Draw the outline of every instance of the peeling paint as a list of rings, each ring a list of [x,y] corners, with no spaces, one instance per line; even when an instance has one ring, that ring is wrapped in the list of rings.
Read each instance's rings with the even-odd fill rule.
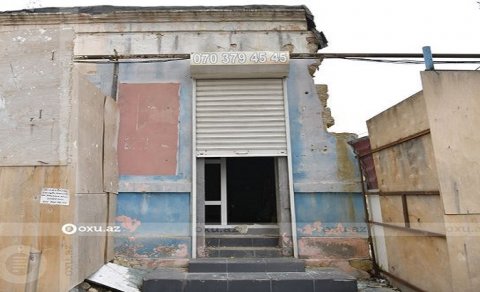
[[[305,258],[332,259],[344,259],[365,258],[369,258],[369,248],[367,239],[353,238],[329,238],[307,237],[303,238],[299,239],[299,253],[300,257]]]

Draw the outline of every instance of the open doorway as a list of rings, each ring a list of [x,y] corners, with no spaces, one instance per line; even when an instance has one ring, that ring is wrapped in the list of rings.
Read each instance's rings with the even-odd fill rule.
[[[214,158],[206,159],[205,164],[205,223],[209,225],[254,224],[266,224],[277,223],[277,212],[275,170],[275,160],[271,157],[249,157],[247,158]]]

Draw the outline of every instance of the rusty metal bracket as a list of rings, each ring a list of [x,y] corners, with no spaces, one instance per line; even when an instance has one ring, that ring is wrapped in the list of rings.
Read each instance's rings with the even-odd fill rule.
[[[433,237],[446,238],[446,235],[444,234],[428,231],[422,230],[406,227],[390,224],[373,221],[369,221],[370,224],[381,226],[404,231],[414,233],[425,236],[429,237]]]
[[[436,196],[440,195],[440,191],[393,191],[389,192],[381,191],[377,192],[367,191],[368,195],[390,196],[404,196],[402,195],[409,196]]]
[[[371,151],[364,154],[359,157],[361,158],[371,154],[387,149],[398,145],[409,141],[425,135],[430,134],[430,129],[425,129],[427,130],[424,130],[414,134],[390,143],[384,145],[371,150]]]

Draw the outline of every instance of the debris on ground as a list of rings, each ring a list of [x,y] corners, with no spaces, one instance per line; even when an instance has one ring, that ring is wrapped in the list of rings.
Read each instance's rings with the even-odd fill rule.
[[[392,286],[386,279],[380,278],[375,278],[373,277],[369,279],[361,279],[357,280],[357,284],[358,290],[360,292],[397,292],[401,291],[401,290]]]

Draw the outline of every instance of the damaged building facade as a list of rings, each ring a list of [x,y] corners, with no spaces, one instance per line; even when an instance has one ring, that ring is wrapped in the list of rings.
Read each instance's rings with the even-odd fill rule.
[[[239,7],[127,7],[47,8],[30,11],[0,13],[2,53],[1,69],[7,81],[0,88],[1,178],[10,167],[84,164],[83,172],[77,174],[77,188],[70,190],[71,202],[79,205],[71,213],[94,208],[96,222],[121,225],[121,232],[115,234],[115,243],[103,245],[108,254],[113,248],[114,255],[92,259],[91,269],[83,271],[58,287],[69,287],[76,284],[111,259],[128,266],[153,268],[164,265],[184,265],[193,257],[296,257],[306,259],[311,265],[334,266],[352,270],[365,265],[370,258],[360,175],[354,153],[348,142],[353,138],[351,134],[334,134],[326,131],[333,121],[326,106],[327,86],[315,85],[311,75],[321,62],[308,56],[326,46],[326,39],[315,27],[312,16],[305,6],[244,6]],[[8,142],[2,138],[20,128],[26,141]],[[77,138],[66,133],[71,129],[84,129],[84,149]],[[84,251],[79,257],[91,253],[84,242],[73,247]],[[17,160],[26,150],[36,152],[24,161]],[[54,266],[64,262],[64,258],[52,257],[49,264]],[[10,110],[22,105],[23,115],[14,115]],[[37,181],[33,193],[38,195],[44,186]],[[94,121],[100,112],[102,126],[96,127]],[[49,218],[61,224],[69,223],[61,217]],[[113,129],[116,120],[118,128],[118,140]],[[21,220],[12,213],[11,222]],[[45,102],[46,95],[52,96],[50,104]],[[118,157],[118,176],[115,171],[116,157]],[[112,99],[116,101],[115,105],[105,106]],[[53,209],[68,208],[57,204]],[[49,187],[65,188],[60,184]]]

